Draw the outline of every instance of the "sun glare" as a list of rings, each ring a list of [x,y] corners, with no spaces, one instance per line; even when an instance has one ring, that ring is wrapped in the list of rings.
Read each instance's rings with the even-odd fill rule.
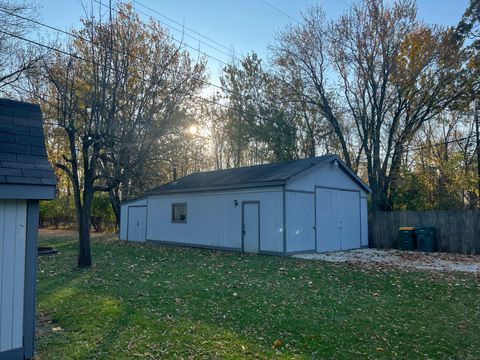
[[[188,132],[192,135],[196,135],[198,131],[198,129],[196,125],[192,125],[188,128]]]

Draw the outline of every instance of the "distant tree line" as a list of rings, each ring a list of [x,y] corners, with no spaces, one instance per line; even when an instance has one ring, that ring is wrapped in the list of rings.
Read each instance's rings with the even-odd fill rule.
[[[212,83],[206,69],[207,57],[189,52],[183,44],[174,41],[167,30],[156,19],[142,20],[130,4],[100,5],[88,10],[79,28],[69,31],[51,43],[35,44],[20,41],[34,28],[41,28],[41,23],[24,19],[35,19],[35,8],[5,0],[0,2],[0,15],[19,26],[1,29],[0,48],[15,48],[14,55],[0,60],[9,64],[0,78],[0,92],[40,103],[45,117],[48,153],[58,177],[58,201],[42,205],[42,218],[51,219],[74,213],[80,235],[79,266],[89,266],[91,262],[89,234],[96,205],[101,203],[106,223],[112,215],[118,223],[120,202],[139,196],[152,187],[172,179],[172,167],[182,176],[197,171],[235,167],[336,153],[372,188],[371,210],[413,209],[411,210],[479,208],[480,170],[480,151],[478,135],[479,33],[480,4],[478,0],[471,0],[458,26],[444,27],[419,21],[415,1],[358,0],[337,19],[330,20],[319,5],[308,8],[299,22],[291,23],[272,39],[268,61],[252,53],[240,59],[235,53],[224,69],[214,94],[204,95]],[[106,212],[106,199],[112,209]]]
[[[44,228],[59,229],[78,229],[78,224],[76,218],[76,211],[73,197],[62,195],[56,197],[53,201],[43,201],[40,206],[40,226]],[[96,193],[92,201],[91,222],[94,231],[99,232],[105,232],[103,231],[113,232],[118,230],[118,225],[107,193]]]

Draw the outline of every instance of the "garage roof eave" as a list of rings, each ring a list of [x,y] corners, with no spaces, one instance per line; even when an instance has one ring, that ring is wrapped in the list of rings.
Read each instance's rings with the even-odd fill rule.
[[[286,181],[278,181],[258,182],[254,183],[240,184],[224,186],[218,186],[202,187],[174,190],[176,189],[170,189],[162,191],[153,192],[147,193],[140,197],[128,200],[121,202],[121,206],[148,198],[153,196],[174,195],[182,194],[199,193],[220,191],[229,190],[242,190],[258,188],[277,187],[285,185]]]
[[[227,190],[242,190],[256,188],[276,187],[285,185],[286,181],[282,180],[274,181],[257,182],[241,184],[224,185],[214,186],[209,186],[193,188],[186,188],[175,190],[177,189],[172,188],[165,190],[151,193],[147,195],[166,195],[173,194],[190,193],[207,192]]]

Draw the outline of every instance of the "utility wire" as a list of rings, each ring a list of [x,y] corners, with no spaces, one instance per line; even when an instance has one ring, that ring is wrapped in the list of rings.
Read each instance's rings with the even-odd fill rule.
[[[82,36],[78,34],[58,28],[30,18],[19,15],[3,9],[0,6],[0,11],[8,15],[16,17],[23,20],[28,21],[36,25],[41,26],[46,28],[57,32],[89,43],[95,46],[106,48],[106,46],[93,41]],[[206,80],[201,80],[203,84],[216,88],[222,91],[236,95],[240,97],[245,97],[242,94],[233,90],[225,88],[222,86],[218,85]],[[118,54],[130,56],[137,60],[148,63],[155,66],[158,65],[150,60],[133,54],[130,52],[122,51],[112,48],[114,49],[110,49]],[[173,69],[166,68],[165,70],[174,74],[181,74],[180,72]],[[153,26],[151,30],[155,30]]]
[[[232,110],[240,114],[266,121],[278,126],[284,126],[296,131],[307,133],[307,131],[285,123],[282,124],[274,120],[233,107],[229,105],[220,103],[216,101],[196,95],[191,95],[191,97],[210,104],[219,106],[226,109]],[[100,65],[94,61],[83,58],[77,55],[61,49],[36,41],[11,33],[1,30],[0,33],[1,33],[49,50],[54,51],[81,61],[88,62],[94,65]],[[12,16],[19,18],[64,34],[69,36],[78,38],[82,40],[90,43],[96,46],[102,46],[90,40],[70,32],[46,24],[36,20],[32,19],[13,13],[0,8],[0,11]],[[461,138],[435,144],[431,144],[403,150],[401,153],[405,153],[409,151],[416,151],[462,141],[469,140],[471,137],[463,137]],[[203,83],[217,88],[223,91],[231,92],[240,96],[244,96],[240,94],[229,90],[205,80],[198,80]],[[132,56],[138,60],[147,61],[152,64],[152,62],[140,57],[137,57],[131,54],[114,49],[113,50],[123,55]],[[179,72],[171,69],[166,69],[166,70],[179,74]],[[115,68],[110,70],[118,72]]]
[[[280,127],[283,126],[299,132],[307,133],[307,131],[285,123],[280,123],[272,119],[255,114],[233,107],[229,105],[220,103],[213,100],[209,99],[196,95],[190,95],[190,97],[197,99],[203,102],[216,105],[226,109],[232,110],[240,114],[261,120],[271,123]],[[33,40],[2,30],[0,30],[0,33],[4,34],[40,47],[48,49],[76,59],[97,66],[101,65],[94,61],[82,57],[76,54],[73,54],[67,51]],[[110,67],[109,70],[119,73],[123,75],[128,75],[117,70]],[[252,125],[256,125],[247,118],[244,119]],[[144,80],[140,78],[136,77],[138,80]],[[135,77],[135,76],[128,74],[130,76]]]
[[[287,17],[292,20],[298,23],[301,22],[295,18],[279,8],[275,6],[269,2],[265,0],[261,0],[262,2],[271,8]]]
[[[169,36],[172,40],[201,54],[215,61],[224,66],[228,66],[228,63],[212,55],[208,54],[208,53],[197,48],[172,36]],[[177,31],[183,33],[182,31],[175,28],[144,12],[137,9],[134,11],[148,17],[151,17],[156,20],[156,21]],[[118,14],[118,11],[114,9],[109,7],[109,5],[105,4],[98,0],[93,0],[101,6],[106,8]],[[187,36],[191,37],[196,40],[198,40],[190,35],[186,34]],[[229,56],[230,54],[223,53]],[[147,26],[151,27],[148,23]]]
[[[204,35],[197,31],[167,16],[148,6],[137,0],[135,3],[156,14],[176,24],[177,25],[182,27],[187,30],[192,32],[216,45],[220,46],[230,53],[229,54],[223,53],[229,56],[233,54],[233,57],[238,60],[237,54],[234,50],[227,46],[209,37]],[[217,48],[207,44],[204,42],[202,43],[213,48],[220,52]],[[239,55],[242,59],[244,57],[240,52]],[[168,24],[164,24],[168,26]]]
[[[48,25],[39,21],[10,12],[0,8],[0,11],[12,16],[19,18],[61,33],[81,40],[89,43],[93,45],[105,48],[105,47],[89,39],[87,39],[77,34]],[[247,112],[209,99],[192,95],[195,97],[211,104],[216,104],[224,108],[233,110],[240,113],[273,123],[273,124],[285,126],[293,130],[309,134],[307,131],[288,124],[281,124],[278,122],[271,119]],[[54,47],[9,33],[5,32],[5,34],[16,37],[21,40],[30,42],[38,46],[46,47],[50,50],[60,52],[65,55],[73,57],[79,60],[88,61],[78,56]],[[209,85],[218,89],[238,96],[242,98],[245,96],[241,94],[225,88],[203,79],[199,79],[199,81],[206,85]],[[154,65],[158,65],[149,60],[129,53],[121,51],[116,49],[111,50],[122,55],[131,56],[136,59]],[[167,68],[165,70],[178,75],[180,72]],[[153,26],[151,30],[155,30]]]
[[[350,9],[352,6],[353,5],[349,3],[345,0],[342,0],[342,2],[348,6]]]

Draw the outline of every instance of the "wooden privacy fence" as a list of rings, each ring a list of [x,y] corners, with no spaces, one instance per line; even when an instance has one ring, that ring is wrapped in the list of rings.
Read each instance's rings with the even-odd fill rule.
[[[436,228],[436,234],[440,251],[467,254],[480,254],[480,211],[398,211],[384,212],[378,211],[369,213],[369,246],[376,248],[394,248],[398,240],[398,228],[402,226],[414,226],[418,225],[433,226]]]

